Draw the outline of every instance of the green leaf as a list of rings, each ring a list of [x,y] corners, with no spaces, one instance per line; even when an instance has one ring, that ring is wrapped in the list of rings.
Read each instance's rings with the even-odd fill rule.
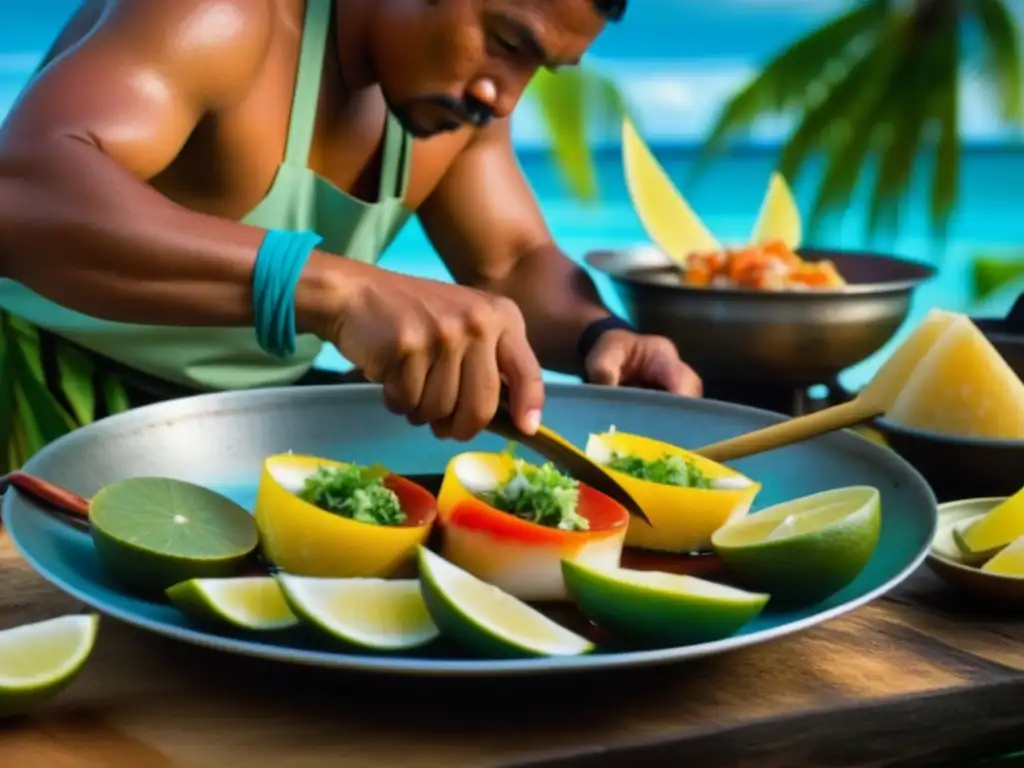
[[[875,79],[870,86],[864,88],[846,112],[845,140],[831,142],[827,148],[824,173],[811,212],[807,229],[811,239],[816,236],[829,213],[846,210],[855,192],[863,170],[868,165],[870,153],[880,134],[884,135],[885,128],[891,120],[890,115],[899,108],[900,95],[894,86],[909,62],[901,46],[890,45],[887,50],[892,59],[889,77]]]
[[[95,416],[96,395],[93,381],[95,367],[89,358],[76,349],[60,344],[57,348],[57,363],[60,374],[61,387],[79,425],[91,424]]]
[[[971,264],[971,276],[973,299],[978,300],[983,299],[1005,285],[1020,277],[1024,277],[1024,255],[1016,257],[981,255],[973,257]]]
[[[892,236],[898,231],[901,201],[911,183],[915,166],[925,140],[925,129],[950,84],[944,80],[936,78],[934,73],[944,71],[950,66],[947,58],[951,53],[942,37],[934,36],[924,41],[911,39],[911,50],[904,52],[904,66],[899,78],[900,99],[891,117],[886,144],[882,147],[873,191],[870,200],[866,234],[871,237],[883,231]]]
[[[9,447],[13,439],[13,434],[16,412],[16,404],[14,395],[13,384],[15,374],[10,356],[10,335],[5,315],[0,312],[0,446]],[[2,467],[2,471],[11,471],[11,466]],[[9,458],[9,450],[3,453]]]
[[[101,374],[100,381],[103,396],[105,400],[107,413],[113,415],[127,411],[131,409],[131,404],[126,391],[122,383],[113,374]]]
[[[957,57],[959,45],[955,33],[941,38],[947,49],[942,66],[933,75],[937,83],[936,114],[939,127],[939,138],[934,152],[930,215],[934,236],[944,239],[950,218],[957,199],[961,145],[959,130],[958,61]]]
[[[42,366],[38,356],[38,344],[20,333],[11,333],[10,357],[14,379],[13,385],[17,403],[19,420],[24,424],[29,455],[33,454],[45,445],[59,438],[76,427],[75,422],[48,391],[43,381]]]
[[[906,20],[900,19],[891,23],[873,46],[866,50],[821,100],[805,112],[802,120],[784,147],[779,161],[779,170],[786,178],[795,178],[811,152],[822,147],[829,131],[843,125],[852,123],[882,95],[894,68],[899,62],[899,55],[907,30]]]
[[[733,133],[749,128],[756,120],[768,113],[778,113],[807,103],[808,93],[826,86],[831,73],[845,70],[845,58],[858,42],[875,31],[878,25],[886,20],[890,11],[888,0],[867,0],[793,44],[767,63],[760,74],[731,99],[723,108],[704,143],[697,165],[702,168],[707,159],[720,151]]]
[[[536,102],[550,138],[555,161],[574,194],[583,201],[590,201],[598,196],[597,175],[590,147],[590,139],[594,132],[614,130],[628,110],[625,100],[613,81],[588,69],[580,68],[554,73],[541,69],[530,83],[529,92]]]
[[[985,43],[985,54],[983,58],[983,72],[987,80],[995,84],[1001,113],[1008,122],[1024,122],[1024,85],[1022,71],[1024,67],[1021,51],[1017,23],[1006,3],[1001,0],[973,0],[973,5]]]

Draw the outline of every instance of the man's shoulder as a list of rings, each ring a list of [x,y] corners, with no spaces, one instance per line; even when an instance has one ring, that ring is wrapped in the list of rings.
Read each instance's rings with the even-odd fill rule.
[[[273,0],[109,0],[96,31],[106,42],[135,51],[165,73],[179,79],[205,84],[204,92],[228,99],[255,76],[265,61],[272,37],[275,17]]]

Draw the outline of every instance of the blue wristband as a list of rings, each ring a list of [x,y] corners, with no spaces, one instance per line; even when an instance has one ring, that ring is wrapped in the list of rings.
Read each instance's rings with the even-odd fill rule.
[[[285,358],[295,353],[295,307],[294,296],[300,275],[314,249],[323,241],[321,237],[311,232],[294,232],[269,230],[258,252],[253,271],[253,306],[254,324],[257,340],[262,349],[274,356]]]

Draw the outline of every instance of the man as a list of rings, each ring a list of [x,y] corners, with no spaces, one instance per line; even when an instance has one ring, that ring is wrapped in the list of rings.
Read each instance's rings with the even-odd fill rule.
[[[382,383],[387,407],[443,437],[468,440],[490,422],[503,380],[508,384],[513,416],[526,433],[536,429],[544,405],[541,365],[603,384],[646,386],[699,396],[700,382],[665,338],[638,335],[608,314],[586,274],[556,248],[514,157],[507,120],[538,67],[574,66],[608,21],[620,18],[627,0],[90,0],[74,16],[0,130],[0,273],[0,306],[24,356],[39,356],[51,395],[87,421],[90,416],[47,371],[116,372],[132,402],[194,392],[304,382],[323,341],[331,342],[372,381]],[[414,212],[459,285],[407,277],[372,265]]]

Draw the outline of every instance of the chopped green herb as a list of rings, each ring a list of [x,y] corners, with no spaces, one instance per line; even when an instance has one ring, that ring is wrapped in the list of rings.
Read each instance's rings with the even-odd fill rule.
[[[693,462],[676,455],[665,455],[653,460],[646,460],[635,456],[615,454],[607,467],[636,478],[659,484],[692,488],[709,489],[714,487],[714,480],[709,477]]]
[[[589,521],[578,512],[579,486],[576,480],[559,472],[553,464],[547,463],[541,466],[533,466],[521,460],[516,460],[514,470],[495,490],[482,494],[483,499],[493,507],[534,523],[568,531],[583,531],[589,529]]]
[[[298,495],[304,500],[328,512],[360,522],[381,525],[401,525],[407,517],[396,494],[384,485],[384,473],[378,469],[354,466],[340,467],[320,467],[305,480],[304,486]]]

